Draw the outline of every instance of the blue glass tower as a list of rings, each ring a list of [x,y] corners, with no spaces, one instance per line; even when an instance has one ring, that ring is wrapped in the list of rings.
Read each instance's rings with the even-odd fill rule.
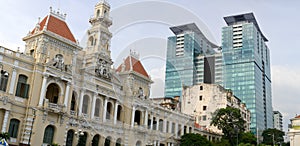
[[[172,27],[170,29],[175,35],[168,38],[167,52],[167,56],[165,78],[165,97],[170,97],[181,96],[182,87],[183,85],[188,86],[194,85],[200,83],[220,83],[222,80],[222,55],[220,52],[218,55],[214,49],[219,47],[207,39],[200,30],[194,23],[184,25]]]
[[[224,62],[223,74],[224,72],[223,83],[224,87],[233,90],[236,96],[246,103],[247,107],[251,113],[251,122],[250,129],[254,132],[258,131],[260,133],[267,128],[273,128],[273,114],[271,88],[270,61],[270,52],[266,44],[267,38],[263,35],[253,14],[252,13],[238,15],[225,17],[224,18],[228,26],[222,28],[222,51]]]

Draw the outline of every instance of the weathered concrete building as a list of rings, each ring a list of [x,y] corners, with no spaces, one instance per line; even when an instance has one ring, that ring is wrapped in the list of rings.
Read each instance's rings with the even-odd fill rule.
[[[240,98],[235,97],[231,91],[225,89],[221,86],[216,84],[210,84],[202,83],[197,85],[191,86],[187,86],[183,87],[181,109],[182,112],[189,115],[194,115],[196,122],[199,126],[209,130],[218,133],[222,132],[216,127],[210,125],[212,117],[212,114],[216,111],[221,108],[232,107],[240,109],[241,114],[246,122],[245,127],[246,131],[250,131],[250,111],[247,109],[245,104],[241,102]]]

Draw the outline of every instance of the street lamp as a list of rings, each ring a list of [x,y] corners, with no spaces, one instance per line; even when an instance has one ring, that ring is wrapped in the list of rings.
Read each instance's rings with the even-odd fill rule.
[[[272,135],[272,140],[273,146],[275,146],[274,141],[275,143],[274,138],[274,133],[270,134],[267,135]]]

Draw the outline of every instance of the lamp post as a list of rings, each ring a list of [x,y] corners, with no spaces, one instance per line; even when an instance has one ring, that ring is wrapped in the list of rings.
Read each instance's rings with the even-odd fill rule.
[[[275,146],[274,133],[270,134],[267,135],[272,135],[272,145]]]

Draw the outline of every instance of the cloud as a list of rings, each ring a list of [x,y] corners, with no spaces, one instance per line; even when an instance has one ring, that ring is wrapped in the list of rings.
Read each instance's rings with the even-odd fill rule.
[[[285,131],[287,131],[287,127],[289,123],[289,119],[293,118],[296,114],[300,114],[299,99],[300,95],[299,88],[300,78],[299,73],[300,75],[300,69],[294,66],[284,65],[274,65],[276,66],[272,66],[272,71],[273,101],[273,109],[276,110],[280,111],[283,115],[283,126]]]

